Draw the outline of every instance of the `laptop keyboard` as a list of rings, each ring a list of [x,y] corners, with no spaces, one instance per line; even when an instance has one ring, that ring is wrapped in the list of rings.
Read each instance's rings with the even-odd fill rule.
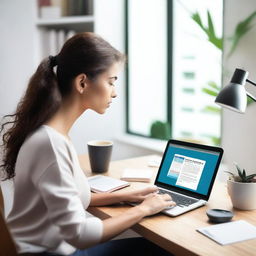
[[[177,205],[181,207],[189,206],[190,205],[198,201],[197,199],[190,198],[174,193],[173,193],[169,191],[159,189],[159,194],[169,194],[172,198],[172,199],[176,204]]]

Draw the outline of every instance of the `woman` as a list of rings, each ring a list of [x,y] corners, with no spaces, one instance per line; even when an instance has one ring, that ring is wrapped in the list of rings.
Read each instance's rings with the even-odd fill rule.
[[[158,195],[154,187],[132,192],[121,192],[98,194],[91,194],[87,180],[79,165],[77,155],[68,135],[69,131],[74,123],[82,113],[89,109],[93,110],[100,114],[104,113],[116,96],[114,83],[117,79],[117,74],[124,60],[124,56],[103,39],[92,33],[82,33],[76,35],[67,41],[58,55],[43,60],[29,82],[27,90],[14,115],[10,115],[12,126],[3,136],[5,151],[2,167],[8,179],[14,178],[14,201],[12,209],[7,218],[8,225],[16,243],[19,254],[32,253],[36,255],[74,255],[118,255],[121,249],[122,256],[130,248],[134,249],[135,243],[140,243],[142,250],[139,254],[146,251],[145,246],[151,251],[160,249],[142,238],[99,244],[109,240],[138,222],[144,217],[157,213],[174,203],[168,195]],[[87,217],[85,209],[90,206],[115,204],[122,201],[141,202],[138,206],[129,209],[126,213],[103,221],[95,217]],[[11,121],[4,123],[2,128]],[[54,69],[56,65],[56,74]]]

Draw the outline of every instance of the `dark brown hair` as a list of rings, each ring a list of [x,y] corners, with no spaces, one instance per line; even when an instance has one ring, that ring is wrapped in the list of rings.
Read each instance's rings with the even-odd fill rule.
[[[1,134],[6,126],[12,125],[3,135],[3,162],[1,166],[5,174],[5,179],[12,179],[15,175],[15,165],[18,153],[23,143],[27,137],[56,113],[61,103],[63,97],[69,94],[72,87],[71,85],[74,78],[79,74],[84,73],[92,80],[96,79],[98,75],[107,70],[113,63],[124,61],[124,55],[123,55],[102,38],[93,33],[87,32],[75,35],[66,42],[60,52],[57,56],[47,58],[42,61],[33,75],[30,80],[25,94],[19,103],[14,114],[4,116],[9,120],[1,125]],[[57,64],[56,74],[55,75],[54,68]]]

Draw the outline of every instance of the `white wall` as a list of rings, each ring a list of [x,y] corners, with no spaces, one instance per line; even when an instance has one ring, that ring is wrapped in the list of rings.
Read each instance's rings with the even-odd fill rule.
[[[0,45],[0,119],[4,115],[14,113],[17,104],[22,96],[29,78],[36,67],[36,44],[37,40],[36,35],[36,29],[34,25],[35,15],[35,0],[29,0],[23,1],[17,0],[0,0],[0,35],[1,33]],[[12,203],[12,195],[11,182],[2,182],[0,181],[2,190],[5,197],[5,203],[6,215],[9,211]]]
[[[255,173],[256,169],[256,117],[256,104],[254,103],[248,107],[245,114],[241,114],[227,110],[223,111],[223,120],[222,145],[224,149],[224,160],[229,166],[230,170],[235,170],[233,163],[234,161],[250,171]],[[230,72],[224,76],[224,84],[228,83],[236,67],[249,71],[249,79],[256,82],[256,18],[253,22],[254,26],[240,41],[236,50],[233,55],[229,58],[226,57],[227,51],[230,46],[228,39],[226,41],[224,63],[224,68]],[[242,1],[236,0],[225,0],[225,21],[224,19],[226,39],[233,33],[236,24],[250,15],[254,11],[256,11],[256,0],[246,0]],[[246,87],[250,91],[256,96],[256,89],[251,85],[247,83]]]
[[[9,114],[14,111],[17,104],[26,86],[28,80],[35,67],[35,46],[36,38],[35,27],[33,23],[36,14],[34,10],[34,0],[21,1],[19,0],[0,0],[0,34],[1,32],[0,48],[0,115]]]

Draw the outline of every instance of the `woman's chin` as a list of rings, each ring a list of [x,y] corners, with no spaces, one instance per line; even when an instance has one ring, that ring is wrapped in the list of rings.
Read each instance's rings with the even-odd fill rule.
[[[104,114],[107,110],[109,107],[110,106],[103,108],[97,108],[96,107],[94,108],[92,107],[89,109],[99,114]]]
[[[106,111],[106,109],[102,109],[100,110],[95,110],[96,113],[100,114],[104,114]]]

